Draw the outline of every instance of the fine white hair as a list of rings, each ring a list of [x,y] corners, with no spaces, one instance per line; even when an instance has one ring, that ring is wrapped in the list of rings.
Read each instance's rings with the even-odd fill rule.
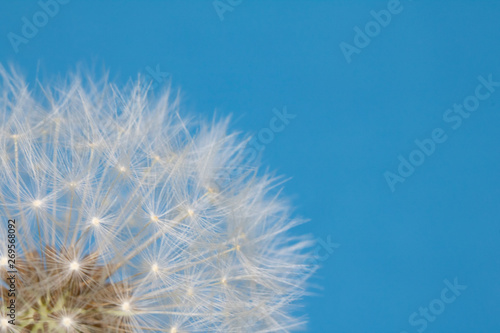
[[[0,211],[7,224],[7,218],[16,221],[16,250],[19,279],[32,282],[18,285],[16,326],[9,325],[5,305],[0,311],[0,330],[43,329],[77,332],[289,332],[303,327],[304,317],[296,315],[295,304],[304,294],[306,281],[314,269],[309,263],[311,242],[305,237],[293,235],[289,230],[303,221],[292,216],[290,204],[279,195],[282,179],[259,170],[257,162],[248,160],[243,152],[248,140],[228,131],[229,120],[202,121],[182,115],[178,98],[168,91],[152,98],[145,84],[138,82],[122,89],[104,80],[83,79],[84,75],[74,75],[63,84],[39,84],[31,88],[16,72],[0,67]],[[7,271],[7,228],[0,227],[0,267]],[[33,315],[43,304],[44,314]],[[2,298],[4,305],[8,300],[4,292]]]

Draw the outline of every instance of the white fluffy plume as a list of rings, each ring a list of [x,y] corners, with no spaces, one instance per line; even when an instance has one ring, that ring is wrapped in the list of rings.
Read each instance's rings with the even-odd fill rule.
[[[137,84],[121,89],[104,81],[83,80],[76,74],[66,84],[30,87],[18,76],[0,67],[0,209],[2,225],[0,229],[0,263],[2,267],[2,307],[0,311],[0,330],[19,332],[287,332],[301,328],[304,319],[295,317],[293,306],[304,294],[304,284],[314,268],[307,265],[309,242],[306,238],[290,236],[289,229],[301,222],[290,217],[290,206],[277,195],[277,179],[267,174],[258,174],[256,165],[242,155],[246,141],[227,131],[227,121],[188,121],[179,114],[177,98],[172,101],[168,92],[152,100],[143,85]],[[6,281],[7,259],[7,219],[16,219],[16,264],[18,271],[16,301],[16,325],[9,324],[5,305],[9,300]]]

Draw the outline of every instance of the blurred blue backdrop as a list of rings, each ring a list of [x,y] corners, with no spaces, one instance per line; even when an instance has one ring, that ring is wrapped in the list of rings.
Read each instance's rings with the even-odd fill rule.
[[[419,0],[341,1],[248,0],[194,1],[105,1],[59,0],[57,8],[44,5],[47,1],[4,1],[0,2],[0,62],[16,64],[29,79],[63,74],[80,63],[108,68],[114,81],[124,82],[140,73],[151,78],[157,87],[171,79],[174,87],[181,89],[186,110],[209,116],[234,114],[233,129],[260,134],[265,165],[290,178],[285,190],[297,206],[297,213],[312,220],[294,232],[313,234],[318,241],[316,261],[322,266],[313,282],[322,289],[314,289],[318,295],[306,298],[304,311],[310,315],[309,332],[500,332],[500,172],[500,86],[500,1]],[[282,131],[266,131],[277,111],[295,115]],[[431,144],[433,130],[439,129],[444,142]]]

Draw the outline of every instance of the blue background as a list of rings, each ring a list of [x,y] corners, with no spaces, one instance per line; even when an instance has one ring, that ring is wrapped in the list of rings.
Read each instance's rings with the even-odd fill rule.
[[[429,332],[500,332],[500,260],[499,191],[500,87],[455,131],[443,119],[444,111],[474,92],[479,74],[500,81],[500,1],[401,1],[402,10],[348,63],[339,46],[341,42],[353,44],[355,26],[362,27],[371,20],[370,11],[386,9],[389,1],[244,1],[219,17],[211,1],[90,1],[72,0],[15,53],[7,35],[10,31],[20,35],[23,15],[29,19],[42,8],[34,1],[1,1],[0,6],[0,62],[16,64],[28,77],[61,75],[81,63],[108,69],[114,81],[123,82],[159,65],[162,71],[170,73],[173,86],[181,89],[186,110],[207,116],[234,114],[233,129],[256,133],[270,125],[273,107],[298,116],[264,148],[264,164],[291,178],[285,188],[298,208],[296,213],[312,220],[294,232],[313,234],[319,241],[341,244],[331,253],[318,246],[318,262],[322,267],[313,281],[323,289],[314,289],[318,295],[305,299],[310,332],[418,332],[407,320],[411,314],[440,296],[446,278],[468,286],[424,331]],[[417,147],[413,141],[425,139],[439,126],[449,137],[392,193],[384,177],[385,171],[397,172],[399,155],[406,157]]]

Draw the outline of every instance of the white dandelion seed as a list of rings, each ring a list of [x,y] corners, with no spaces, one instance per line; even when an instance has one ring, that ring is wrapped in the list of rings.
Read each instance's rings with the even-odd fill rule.
[[[131,310],[130,303],[129,301],[126,301],[122,303],[121,308],[123,311],[127,312]]]
[[[74,262],[71,262],[69,266],[70,270],[74,271],[78,271],[80,267],[80,264],[76,261],[72,261]]]
[[[63,317],[61,321],[61,323],[64,327],[68,328],[72,327],[73,324],[73,320],[69,317]]]
[[[121,89],[104,81],[90,82],[74,75],[68,84],[30,89],[19,76],[0,67],[0,209],[3,218],[16,219],[18,286],[15,332],[289,332],[301,328],[305,319],[294,317],[294,304],[303,296],[306,281],[314,269],[308,264],[310,243],[307,238],[290,236],[289,230],[302,221],[290,217],[290,206],[277,197],[273,189],[279,184],[279,179],[258,172],[257,166],[245,161],[243,150],[246,141],[227,133],[228,121],[205,123],[181,117],[178,100],[172,100],[168,92],[153,100],[140,84]],[[0,269],[6,286],[8,232],[3,226],[0,230]],[[3,305],[0,311],[0,332],[10,329],[5,303],[9,301],[3,286]]]
[[[91,224],[96,227],[99,226],[101,222],[99,218],[93,217],[91,220]]]

